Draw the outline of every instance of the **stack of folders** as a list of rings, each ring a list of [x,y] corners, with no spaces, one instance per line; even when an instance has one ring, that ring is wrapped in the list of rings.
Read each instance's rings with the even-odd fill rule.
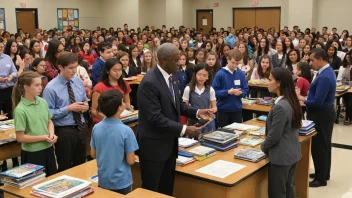
[[[178,146],[183,148],[187,148],[195,145],[199,142],[198,141],[193,139],[180,137],[179,139],[178,137]]]
[[[186,157],[179,155],[178,156],[178,157],[176,161],[176,164],[179,166],[185,166],[190,164],[194,162],[195,161],[194,157]]]
[[[219,151],[226,151],[236,147],[237,145],[236,141],[238,137],[238,135],[231,133],[220,131],[214,131],[203,135],[203,140],[201,141],[201,145],[208,147],[213,148]]]
[[[43,166],[26,163],[22,165],[8,170],[1,173],[0,177],[3,183],[11,186],[17,188],[21,189],[36,183],[45,178],[45,174]]]
[[[243,149],[238,150],[234,153],[234,157],[237,159],[245,160],[247,161],[254,162],[258,162],[265,158],[265,155],[261,150],[252,148],[245,148]]]
[[[215,155],[216,155],[216,151],[215,149],[203,146],[198,146],[188,151],[190,153],[195,156],[195,160],[200,161],[204,160]]]
[[[315,127],[314,129],[315,123],[313,121],[307,120],[302,120],[302,126],[299,130],[299,135],[306,136],[311,134],[311,133],[315,132]]]
[[[260,144],[264,141],[264,139],[259,137],[253,136],[249,136],[251,137],[242,138],[240,139],[239,144],[249,146],[254,147]]]
[[[91,182],[72,177],[64,175],[61,176],[56,178],[35,186],[34,185],[33,190],[29,193],[37,197],[52,198],[80,198],[85,196],[94,192],[93,188],[90,186]]]
[[[260,136],[264,136],[265,134],[265,132],[266,128],[264,127],[262,127],[257,130],[248,132],[249,135]]]

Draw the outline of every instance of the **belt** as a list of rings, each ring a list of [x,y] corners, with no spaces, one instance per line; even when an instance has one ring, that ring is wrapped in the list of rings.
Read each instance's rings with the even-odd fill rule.
[[[55,126],[55,128],[67,128],[74,129],[78,129],[78,125],[67,125],[65,126]]]

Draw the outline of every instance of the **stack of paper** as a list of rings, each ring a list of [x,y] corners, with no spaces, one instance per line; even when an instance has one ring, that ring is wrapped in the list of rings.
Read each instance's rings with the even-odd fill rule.
[[[248,132],[249,135],[260,136],[264,136],[265,134],[265,132],[266,128],[264,127],[262,127],[257,130]]]
[[[243,98],[242,100],[242,104],[249,104],[247,105],[255,104],[257,99],[255,97],[254,99],[248,98]]]
[[[186,157],[178,155],[178,157],[176,161],[176,164],[179,166],[185,166],[190,164],[194,162],[195,161],[194,157]]]
[[[124,123],[132,122],[133,121],[138,120],[138,111],[133,111],[133,112],[126,110],[125,110],[121,113],[120,118],[121,116],[121,121]]]
[[[190,153],[194,156],[197,161],[201,161],[208,158],[213,156],[216,155],[216,151],[215,149],[203,146],[198,146],[188,151]]]
[[[90,186],[91,182],[64,175],[61,176],[56,178],[35,186],[34,186],[32,191],[31,192],[32,195],[39,197],[53,198],[64,197],[73,197],[77,198],[79,197],[83,197],[94,192],[93,188]]]
[[[186,148],[196,145],[198,142],[198,141],[193,139],[180,137],[179,139],[178,137],[178,143],[179,147]]]
[[[240,139],[239,144],[246,145],[246,146],[250,146],[254,147],[260,144],[265,140],[259,137],[251,136],[253,137],[249,137]]]
[[[13,187],[21,189],[25,187],[29,186],[45,178],[44,168],[43,166],[31,164],[27,163],[22,165],[0,173],[0,177],[3,183],[4,183]]]
[[[222,128],[225,129],[239,130],[242,131],[252,131],[257,130],[261,127],[257,126],[244,124],[238,123],[235,123],[228,125]]]
[[[307,120],[302,120],[302,126],[299,130],[299,134],[303,136],[305,136],[309,135],[314,132],[315,132],[315,127],[314,129],[315,123],[313,121]]]
[[[261,150],[252,148],[246,148],[238,150],[234,153],[234,157],[237,159],[240,159],[253,162],[258,162],[265,158],[265,155]]]
[[[236,141],[238,137],[238,135],[231,133],[220,131],[214,131],[207,134],[203,135],[203,141],[201,141],[201,145],[216,149],[216,150],[221,151],[226,151],[236,147],[237,145]]]

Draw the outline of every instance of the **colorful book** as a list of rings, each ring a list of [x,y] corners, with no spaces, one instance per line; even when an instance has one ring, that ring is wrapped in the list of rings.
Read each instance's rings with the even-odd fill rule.
[[[239,144],[246,145],[246,146],[250,146],[254,147],[260,144],[265,140],[261,138],[253,136],[252,136],[250,137],[240,139]]]
[[[224,132],[222,131],[214,131],[209,133],[208,133],[204,135],[203,136],[204,139],[210,140],[214,140],[220,142],[236,139],[238,136],[236,134]]]
[[[259,136],[264,136],[265,134],[266,128],[265,127],[261,127],[261,128],[255,131],[251,131],[247,133],[250,135]]]
[[[237,159],[239,159],[254,162],[258,162],[265,158],[265,155],[261,150],[252,148],[246,148],[242,149],[235,151],[234,156]]]
[[[6,171],[0,173],[0,174],[2,177],[6,177],[18,179],[23,179],[23,177],[28,176],[32,175],[30,174],[35,174],[41,172],[43,172],[44,168],[44,166],[37,165],[28,163],[22,165],[21,166],[15,167]]]
[[[213,153],[217,152],[216,151],[215,149],[203,146],[198,146],[188,151],[190,153],[194,155],[195,156],[203,156]]]

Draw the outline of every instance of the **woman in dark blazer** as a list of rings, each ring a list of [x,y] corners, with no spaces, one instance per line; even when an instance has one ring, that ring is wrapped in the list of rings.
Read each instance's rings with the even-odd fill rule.
[[[295,198],[295,175],[297,163],[301,158],[301,153],[298,130],[301,126],[302,114],[298,98],[295,92],[295,88],[291,72],[285,68],[282,67],[273,69],[269,77],[268,89],[271,93],[275,93],[278,97],[275,102],[275,104],[268,116],[266,126],[266,139],[261,145],[261,149],[268,157],[270,162],[269,166],[268,181],[268,193],[270,198]]]

